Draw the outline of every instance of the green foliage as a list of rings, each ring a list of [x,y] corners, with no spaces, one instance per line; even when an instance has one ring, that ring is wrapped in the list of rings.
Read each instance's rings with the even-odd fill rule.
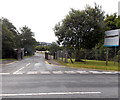
[[[58,44],[54,42],[50,45],[49,50],[51,54],[52,54],[58,51],[59,49],[60,51],[60,48]]]
[[[104,13],[99,6],[95,5],[95,7],[93,8],[88,6],[86,9],[81,11],[72,9],[71,10],[67,16],[62,21],[62,22],[57,24],[54,29],[55,35],[56,35],[58,39],[58,43],[63,45],[67,48],[71,48],[75,51],[76,55],[76,59],[80,60],[79,52],[81,48],[87,49],[91,49],[91,48],[95,47],[96,44],[100,42],[103,37],[104,29]]]
[[[2,56],[3,58],[8,57],[12,57],[14,52],[13,49],[17,47],[16,46],[18,42],[16,42],[16,37],[18,34],[15,27],[14,26],[10,21],[9,23],[9,20],[4,18],[0,19],[2,20]]]
[[[106,28],[106,32],[108,30],[111,30],[120,29],[120,16],[116,16],[118,15],[115,13],[111,15],[107,15],[105,19]],[[111,47],[111,50],[109,52],[109,58],[111,59],[115,58],[114,57],[115,48],[113,47]],[[120,49],[120,46],[118,47],[116,47],[116,48],[117,53]],[[117,59],[119,62],[119,58],[117,54]],[[120,43],[119,42],[119,44],[120,44]]]
[[[37,46],[34,48],[38,51],[45,51],[49,50],[49,46]]]
[[[34,50],[35,52],[34,46],[35,48],[36,41],[33,37],[33,31],[32,33],[30,28],[29,30],[29,28],[25,26],[26,27],[21,28],[21,35],[16,28],[9,20],[5,18],[1,18],[0,21],[2,21],[2,58],[9,58],[14,57],[15,52],[14,49],[23,48],[25,48],[26,51],[28,51],[28,54],[33,54]]]
[[[117,59],[120,64],[120,49],[117,54]]]
[[[24,48],[26,52],[27,50],[28,55],[30,55],[34,54],[35,50],[36,43],[37,43],[34,37],[33,38],[34,34],[31,30],[31,29],[26,26],[25,26],[20,29],[21,33],[21,44],[22,48]]]
[[[120,16],[118,16],[118,18],[116,20],[116,26],[119,30],[120,28]]]
[[[105,21],[106,26],[106,30],[110,30],[119,29],[120,27],[120,17],[117,17],[117,14],[115,13],[111,15],[107,15]]]

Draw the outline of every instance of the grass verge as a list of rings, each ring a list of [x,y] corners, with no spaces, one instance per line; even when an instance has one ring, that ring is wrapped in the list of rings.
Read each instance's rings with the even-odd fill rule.
[[[62,65],[70,67],[79,68],[95,69],[106,70],[120,71],[120,68],[118,68],[118,64],[119,65],[117,61],[114,65],[114,62],[113,61],[109,61],[107,67],[106,65],[106,61],[92,60],[86,60],[86,64],[83,62],[75,62],[72,64],[68,58],[68,63],[65,63],[61,61],[59,61],[55,60],[58,62]],[[73,59],[73,61],[74,61],[74,60]]]
[[[0,59],[0,61],[12,60],[17,60],[12,58],[7,58],[5,59]]]

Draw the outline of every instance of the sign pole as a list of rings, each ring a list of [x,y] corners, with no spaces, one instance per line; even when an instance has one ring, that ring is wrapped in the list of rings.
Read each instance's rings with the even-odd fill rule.
[[[114,58],[114,64],[115,66],[116,58],[116,47],[115,45],[115,49]]]
[[[106,58],[106,67],[108,64],[108,48],[107,46]]]
[[[114,58],[114,63],[115,65],[116,57],[116,46],[119,46],[119,39],[120,29],[115,29],[117,30],[113,30],[105,31],[105,35],[104,46],[108,48],[105,50],[107,50],[106,53],[106,67],[108,64],[108,51],[109,53],[108,49],[110,49],[107,47],[112,47],[115,46],[115,51],[114,56],[113,60]]]

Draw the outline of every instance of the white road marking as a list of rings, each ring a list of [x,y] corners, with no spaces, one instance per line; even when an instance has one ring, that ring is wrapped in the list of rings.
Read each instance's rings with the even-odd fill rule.
[[[48,93],[31,93],[17,94],[0,94],[0,96],[32,96],[45,95],[74,95],[79,94],[79,95],[92,94],[100,94],[102,92],[50,92]]]
[[[13,73],[17,75],[25,74],[22,72],[16,72],[18,73]]]
[[[13,73],[13,74],[17,74],[18,72],[24,68],[26,67],[23,67],[21,68]]]
[[[15,74],[16,74],[20,71],[26,67],[23,67],[19,69],[16,71],[12,73]],[[29,63],[27,64],[25,65],[27,66],[31,64]]]
[[[40,74],[51,74],[50,71],[41,71]]]
[[[116,71],[112,73],[116,74],[120,73],[120,72]]]
[[[65,73],[70,74],[76,74],[76,72],[74,71],[64,71]]]
[[[89,71],[90,73],[97,74],[102,74],[104,72],[94,71]]]
[[[82,74],[88,74],[90,72],[84,71],[76,71],[77,73]]]
[[[58,75],[67,74],[92,74],[90,73],[95,74],[116,74],[120,73],[120,72],[113,72],[101,71],[103,72],[97,71],[51,71],[53,72],[47,71],[39,71],[41,72],[35,71],[30,71],[25,73],[25,72],[19,70],[21,70],[25,67],[23,67],[21,68],[15,72],[13,73],[0,73],[0,75],[7,75],[12,74],[16,75],[25,74],[29,74],[27,75],[32,74],[30,75],[38,74],[42,74],[40,75],[45,74],[52,74],[52,73],[57,75],[58,73]]]
[[[113,74],[113,72],[101,72],[104,74]]]
[[[61,71],[53,71],[53,74],[63,74],[63,72]]]
[[[38,74],[38,72],[36,71],[29,71],[31,72],[27,72],[27,74]]]
[[[9,75],[11,73],[0,73],[0,75]]]
[[[28,66],[31,64],[29,63],[27,64],[25,65]]]

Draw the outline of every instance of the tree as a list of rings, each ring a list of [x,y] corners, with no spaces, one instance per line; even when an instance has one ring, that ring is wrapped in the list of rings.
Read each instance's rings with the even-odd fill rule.
[[[106,26],[106,30],[110,30],[119,29],[120,27],[120,17],[117,17],[117,14],[115,13],[111,15],[106,15],[105,22]]]
[[[60,49],[59,45],[55,42],[51,42],[53,43],[49,46],[49,50],[51,54],[53,54],[59,50],[60,50]]]
[[[86,9],[81,11],[72,9],[71,10],[67,16],[60,22],[56,25],[55,26],[54,30],[55,34],[56,35],[58,39],[58,43],[63,45],[67,48],[72,48],[75,52],[76,56],[75,61],[81,61],[80,58],[80,49],[82,48],[86,49],[90,49],[94,47],[103,37],[104,27],[104,12],[102,11],[100,6],[97,6],[96,3],[94,8],[93,8],[89,6],[86,7]]]
[[[115,13],[114,14],[108,15],[107,14],[105,20],[106,28],[105,26],[106,30],[106,31],[111,30],[120,29],[120,16],[116,16],[118,15]],[[114,55],[115,49],[115,47],[111,47],[110,50],[111,48],[112,55]],[[118,47],[117,46],[116,51],[117,53],[120,49],[120,46]],[[119,40],[119,45],[120,45],[120,41]],[[110,56],[109,55],[109,57],[110,57]]]
[[[31,29],[26,26],[25,26],[20,29],[21,33],[21,41],[22,45],[21,43],[22,47],[26,50],[24,51],[27,51],[27,54],[30,55],[34,54],[36,43],[37,43],[34,37],[33,38],[34,34],[31,30]]]
[[[14,49],[16,48],[18,44],[17,37],[19,33],[18,32],[14,25],[7,19],[6,18],[2,18],[0,19],[2,22],[2,58],[6,58],[7,57],[8,58],[14,56],[13,53],[14,53]]]
[[[36,46],[35,49],[39,51],[45,51],[49,49],[49,46]]]

